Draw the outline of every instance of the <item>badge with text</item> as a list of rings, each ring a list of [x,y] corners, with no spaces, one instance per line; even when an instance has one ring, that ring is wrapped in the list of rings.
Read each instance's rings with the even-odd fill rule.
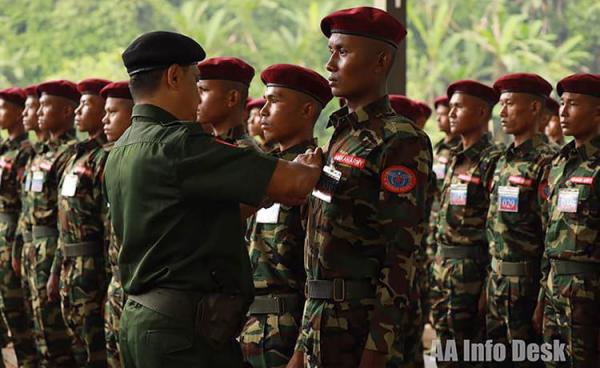
[[[78,182],[78,176],[73,174],[69,174],[64,177],[64,178],[61,189],[61,195],[65,197],[71,197],[75,195]]]
[[[519,187],[501,186],[498,189],[498,204],[500,212],[518,212],[519,208]]]
[[[31,188],[30,188],[32,192],[42,192],[45,179],[45,173],[42,171],[38,170],[33,172],[31,182]]]
[[[312,195],[328,203],[331,203],[332,197],[339,182],[343,174],[332,166],[328,165],[323,167],[323,170],[316,186],[312,193]]]
[[[451,184],[450,189],[450,205],[461,206],[465,206],[467,203],[467,184]]]
[[[364,158],[339,152],[334,155],[334,161],[342,164],[360,169],[362,169],[365,167],[366,161]]]
[[[564,189],[560,189],[558,197],[558,202],[557,206],[559,211],[567,213],[577,213],[579,192],[579,188],[568,188]]]
[[[275,203],[270,207],[261,209],[257,212],[256,217],[256,223],[272,224],[276,224],[278,222],[280,207],[280,203]]]
[[[445,178],[446,170],[446,164],[440,163],[436,163],[435,165],[434,163],[432,168],[434,173],[435,173],[437,181],[438,180],[442,180]]]

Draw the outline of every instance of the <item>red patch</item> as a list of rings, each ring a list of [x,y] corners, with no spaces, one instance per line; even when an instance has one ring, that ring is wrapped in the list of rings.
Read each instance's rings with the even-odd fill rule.
[[[550,189],[547,181],[543,181],[543,182],[539,184],[538,189],[538,194],[542,200],[547,200],[549,196],[549,193]]]
[[[577,184],[581,184],[592,185],[593,183],[593,177],[571,177],[569,180],[573,183]]]
[[[78,166],[73,170],[75,174],[76,174],[84,176],[91,176],[91,169],[88,168],[83,166]]]
[[[381,175],[381,183],[383,188],[393,193],[405,193],[410,191],[415,188],[417,180],[416,179],[416,175],[414,171],[402,165],[387,167]]]
[[[225,141],[217,138],[214,138],[215,142],[231,147],[236,148],[238,148],[238,146],[236,145]]]
[[[364,158],[359,157],[339,152],[334,155],[334,161],[337,162],[353,167],[357,168],[362,169],[365,167],[366,162]]]
[[[464,174],[459,174],[458,177],[461,180],[465,182],[469,182],[478,185],[481,183],[481,179],[479,177],[475,177],[470,175]]]
[[[441,156],[438,158],[438,162],[443,163],[441,164],[446,164],[450,161],[449,160],[447,157]]]
[[[50,171],[52,167],[51,163],[44,161],[39,166],[39,168],[45,171]]]
[[[533,180],[531,179],[520,176],[509,176],[508,180],[510,184],[525,186],[530,188],[533,184]]]

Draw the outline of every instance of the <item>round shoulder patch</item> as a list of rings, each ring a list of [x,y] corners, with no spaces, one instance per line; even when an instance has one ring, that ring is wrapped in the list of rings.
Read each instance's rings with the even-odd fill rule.
[[[539,184],[538,189],[538,193],[540,197],[543,201],[548,200],[548,198],[550,194],[550,188],[547,181],[543,181],[543,182]]]
[[[405,193],[411,191],[416,185],[416,173],[411,169],[401,165],[387,167],[381,175],[381,183],[384,189],[394,193]]]

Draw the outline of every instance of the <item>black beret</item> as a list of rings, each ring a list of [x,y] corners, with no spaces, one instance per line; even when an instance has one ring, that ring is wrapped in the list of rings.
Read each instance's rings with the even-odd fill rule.
[[[166,68],[174,64],[188,65],[197,63],[205,58],[205,52],[197,42],[186,36],[178,33],[163,31],[154,31],[142,35],[133,41],[122,54],[123,61],[129,75],[131,76],[137,73]]]

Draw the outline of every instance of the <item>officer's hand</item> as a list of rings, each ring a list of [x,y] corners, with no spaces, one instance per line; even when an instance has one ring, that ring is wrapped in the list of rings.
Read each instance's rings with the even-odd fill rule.
[[[478,304],[478,313],[480,317],[484,317],[486,314],[487,300],[486,296],[485,287],[481,292]]]
[[[386,355],[379,352],[364,349],[363,352],[360,363],[359,368],[377,368],[381,367],[381,368],[385,367],[386,361]]]
[[[537,303],[532,319],[532,325],[534,330],[538,335],[542,335],[543,325],[543,321],[544,301],[542,300]]]
[[[314,168],[319,170],[319,174],[322,168],[323,164],[323,153],[321,148],[317,147],[314,151],[309,149],[303,154],[298,155],[294,160],[294,162],[302,163],[303,164]]]
[[[305,357],[303,352],[301,351],[295,351],[290,360],[286,366],[286,368],[301,368],[305,367]]]
[[[21,267],[20,259],[13,257],[11,261],[12,268],[17,277],[20,277]]]
[[[53,302],[59,300],[59,275],[57,274],[51,274],[49,277],[46,287],[49,301]]]

